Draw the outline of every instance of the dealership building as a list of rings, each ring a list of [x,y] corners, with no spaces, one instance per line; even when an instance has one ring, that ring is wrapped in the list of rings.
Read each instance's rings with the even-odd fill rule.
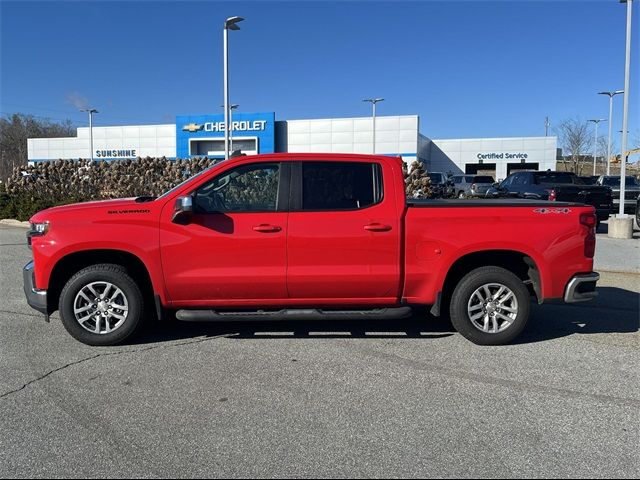
[[[496,179],[504,178],[512,171],[521,169],[554,170],[558,154],[556,137],[481,138],[475,139],[431,139],[420,133],[420,120],[418,115],[376,116],[375,153],[385,155],[400,156],[408,163],[418,160],[424,163],[428,171],[492,174]],[[234,113],[231,128],[233,149],[249,155],[261,153],[290,152],[373,153],[373,121],[371,117],[292,120],[276,120],[273,112],[256,113]],[[101,160],[111,160],[142,157],[165,157],[170,159],[197,157],[224,158],[224,115],[182,115],[176,117],[176,124],[93,127],[93,158]],[[33,162],[67,159],[89,158],[91,151],[89,127],[79,127],[75,137],[28,139],[28,161]]]

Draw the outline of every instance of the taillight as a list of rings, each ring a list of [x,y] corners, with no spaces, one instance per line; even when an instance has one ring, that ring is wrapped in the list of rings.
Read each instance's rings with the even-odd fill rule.
[[[549,195],[548,200],[551,201],[556,201],[557,197],[557,194],[555,189],[550,189],[549,191],[548,189]]]
[[[590,228],[595,228],[597,224],[597,219],[595,213],[584,213],[580,214],[580,223]]]
[[[597,224],[597,218],[594,212],[587,213],[580,213],[580,224],[588,228],[588,232],[585,238],[584,249],[584,256],[587,258],[593,258],[595,253],[596,240],[596,236],[595,231]]]

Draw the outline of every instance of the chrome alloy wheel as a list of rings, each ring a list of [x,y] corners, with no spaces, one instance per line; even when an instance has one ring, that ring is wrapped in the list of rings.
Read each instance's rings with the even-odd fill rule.
[[[97,281],[88,284],[81,288],[74,300],[73,307],[75,318],[84,329],[95,334],[108,334],[120,328],[124,323],[127,317],[129,309],[128,301],[125,295],[121,289],[109,282],[103,281]]]
[[[514,292],[504,285],[497,283],[487,283],[474,291],[468,302],[467,310],[470,320],[474,327],[483,332],[493,334],[502,332],[511,326],[517,317],[518,311],[518,303]]]

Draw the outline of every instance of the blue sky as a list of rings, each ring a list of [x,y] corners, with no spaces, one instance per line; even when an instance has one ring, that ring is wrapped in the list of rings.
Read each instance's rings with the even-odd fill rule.
[[[77,125],[84,125],[86,118],[75,109],[85,101],[102,112],[94,117],[96,125],[172,123],[176,114],[222,113],[222,23],[227,16],[245,16],[241,31],[230,33],[231,101],[240,104],[240,111],[275,111],[277,120],[370,115],[370,106],[360,101],[367,96],[385,97],[378,114],[420,114],[422,133],[432,138],[447,138],[544,135],[544,118],[548,115],[553,125],[567,118],[607,118],[609,101],[595,92],[623,88],[626,7],[616,0],[589,1],[413,2],[214,2],[97,2],[17,2],[1,1],[1,64],[0,111],[4,114],[19,111],[56,119],[69,118]],[[638,78],[640,2],[635,2],[630,130],[633,137],[639,129],[640,85]],[[621,130],[622,96],[615,100],[615,130]]]

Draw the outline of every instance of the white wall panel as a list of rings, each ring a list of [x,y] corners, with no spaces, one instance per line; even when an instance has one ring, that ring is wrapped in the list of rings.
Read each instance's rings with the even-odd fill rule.
[[[353,132],[353,120],[349,119],[343,120],[333,120],[331,128],[332,128],[331,132]]]
[[[319,133],[313,132],[309,134],[309,143],[314,144],[327,143],[327,144],[331,143],[332,139],[332,133],[328,132],[323,132]]]
[[[346,143],[342,144],[338,143],[333,143],[332,146],[332,152],[337,153],[353,153],[353,143]]]
[[[400,129],[400,121],[399,117],[376,117],[376,132],[381,131],[392,130],[396,130],[396,131]]]
[[[309,145],[309,151],[312,152],[323,152],[328,153],[332,152],[331,144],[327,143],[317,144],[313,144],[313,143]]]
[[[331,143],[336,144],[352,144],[354,140],[354,132],[352,131],[350,132],[345,132],[341,133],[335,132],[330,135],[330,139]]]
[[[417,131],[419,126],[418,123],[418,116],[417,115],[413,116],[403,116],[399,117],[398,128],[402,130],[410,130]]]
[[[354,153],[367,154],[372,154],[373,152],[373,148],[371,140],[370,142],[364,143],[354,143],[353,147],[353,151]]]
[[[373,135],[371,130],[367,131],[355,131],[353,135],[353,139],[354,143],[364,143],[369,142],[370,144],[373,140]]]
[[[396,129],[396,131],[376,131],[376,143],[382,142],[383,143],[391,143],[399,141],[399,133]]]
[[[306,120],[301,120],[299,121],[291,122],[287,122],[287,130],[289,135],[293,134],[304,133],[308,133],[310,130],[310,122]]]
[[[354,132],[361,132],[368,131],[368,132],[372,131],[372,119],[370,118],[358,118],[353,120],[353,126]]]
[[[308,122],[308,127],[310,132],[313,133],[317,132],[318,133],[326,133],[332,131],[332,124],[331,120],[312,120]]]

